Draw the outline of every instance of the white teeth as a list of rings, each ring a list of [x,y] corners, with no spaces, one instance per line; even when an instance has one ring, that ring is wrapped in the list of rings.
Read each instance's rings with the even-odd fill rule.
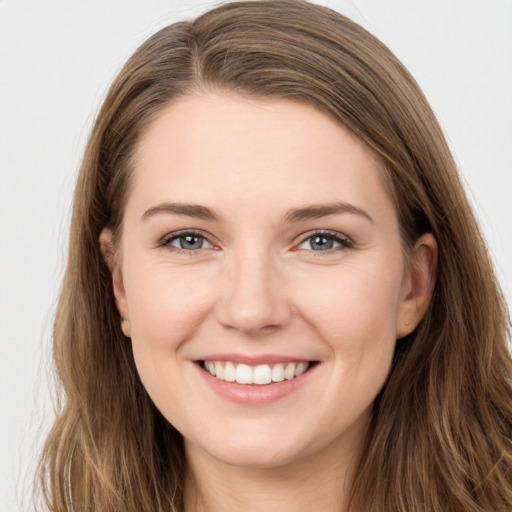
[[[284,380],[285,378],[284,368],[282,364],[276,364],[272,369],[272,373],[271,378],[273,382],[280,382]]]
[[[236,371],[235,367],[231,362],[227,362],[224,368],[224,372],[223,376],[225,381],[230,382],[234,382],[236,379]]]
[[[271,374],[271,370],[270,366],[266,365],[259,365],[254,369],[253,376],[253,383],[261,385],[268,384],[272,381]]]
[[[305,372],[308,367],[308,363],[304,362],[302,362],[298,364],[296,369],[295,372],[295,376],[297,377],[301,375]]]
[[[215,374],[217,378],[222,379],[223,379],[223,375],[224,373],[222,365],[220,362],[215,362]]]
[[[285,370],[284,371],[285,378],[288,380],[291,380],[295,375],[296,365],[293,363],[288,363]]]
[[[204,361],[204,369],[217,378],[229,382],[236,382],[239,384],[248,384],[265,385],[274,382],[281,382],[285,380],[290,380],[303,374],[310,366],[308,362],[292,363],[279,363],[272,365],[263,364],[253,367],[246,364],[237,364],[232,362],[210,361]]]
[[[253,374],[252,369],[250,366],[243,364],[239,364],[236,369],[236,375],[235,373],[236,382],[240,384],[253,384]]]

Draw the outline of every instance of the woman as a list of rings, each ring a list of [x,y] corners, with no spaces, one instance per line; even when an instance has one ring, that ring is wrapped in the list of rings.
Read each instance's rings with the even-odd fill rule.
[[[75,194],[69,258],[55,324],[55,360],[67,397],[46,444],[40,471],[50,510],[197,510],[506,511],[512,506],[510,357],[507,350],[508,316],[489,259],[437,121],[414,80],[383,44],[338,13],[300,1],[273,0],[225,4],[188,23],[178,23],[162,30],[137,49],[112,86],[89,139]]]

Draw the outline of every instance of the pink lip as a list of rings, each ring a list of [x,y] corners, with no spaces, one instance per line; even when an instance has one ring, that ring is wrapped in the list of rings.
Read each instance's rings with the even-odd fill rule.
[[[228,382],[218,379],[203,369],[201,364],[194,364],[197,370],[210,388],[217,394],[230,401],[238,404],[255,406],[271,404],[293,393],[306,383],[319,365],[315,365],[298,377],[280,382],[263,385],[251,385],[239,384],[235,382]],[[288,361],[294,361],[289,359],[281,358],[277,362]],[[227,358],[224,360],[234,361],[238,361],[237,358]],[[207,359],[219,361],[225,359]],[[303,361],[301,358],[296,361]],[[260,362],[261,358],[257,360]]]
[[[217,354],[210,354],[203,357],[198,357],[196,361],[215,361],[224,362],[228,361],[239,364],[241,363],[253,366],[260,364],[271,364],[292,362],[294,363],[307,362],[312,360],[310,359],[300,358],[283,355],[274,354],[256,355],[245,355],[230,353],[221,353]]]

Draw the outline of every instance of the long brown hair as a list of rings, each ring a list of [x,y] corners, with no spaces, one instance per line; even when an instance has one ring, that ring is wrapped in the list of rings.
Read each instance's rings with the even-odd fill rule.
[[[375,402],[372,419],[351,491],[351,507],[368,512],[463,511],[512,511],[512,366],[508,350],[509,322],[507,310],[486,249],[438,122],[414,79],[386,47],[358,25],[331,10],[299,0],[266,0],[229,3],[207,12],[193,21],[173,24],[156,33],[135,52],[112,85],[89,138],[75,191],[68,261],[56,317],[54,333],[54,357],[63,393],[58,415],[42,454],[39,477],[48,510],[63,512],[71,509],[71,499],[76,511],[129,512],[181,511],[182,486],[186,468],[182,437],[157,411],[138,378],[129,341],[123,336],[111,286],[111,276],[101,254],[98,240],[102,228],[109,226],[118,240],[133,165],[131,158],[145,128],[169,102],[202,89],[231,90],[250,97],[286,98],[308,103],[326,113],[366,143],[385,162],[385,176],[398,213],[404,247],[411,247],[422,233],[433,232],[439,247],[439,266],[433,300],[422,322],[411,335],[398,341],[390,376]]]

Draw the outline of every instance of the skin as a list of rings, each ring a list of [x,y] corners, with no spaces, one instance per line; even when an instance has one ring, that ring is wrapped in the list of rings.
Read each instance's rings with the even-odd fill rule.
[[[411,332],[423,316],[431,296],[437,256],[436,242],[430,234],[422,236],[408,255],[402,247],[396,213],[382,180],[382,164],[363,143],[315,108],[288,100],[253,100],[217,91],[186,97],[165,108],[142,137],[136,153],[134,178],[126,205],[120,246],[113,248],[111,232],[104,230],[99,241],[111,271],[124,333],[130,337],[140,378],[159,410],[183,434],[190,471],[185,488],[185,510],[340,511],[369,420],[372,402],[386,379],[397,339]],[[273,403],[258,406],[234,403],[210,389],[195,361],[217,352],[245,355],[279,354],[319,362],[300,388]],[[191,230],[204,237],[203,247],[196,250],[182,249],[176,232]],[[203,218],[168,207],[168,203],[200,205],[215,212],[216,218]],[[289,212],[307,207],[342,203],[351,207],[335,213],[320,212],[291,216]],[[333,247],[324,251],[310,243],[320,230]]]

